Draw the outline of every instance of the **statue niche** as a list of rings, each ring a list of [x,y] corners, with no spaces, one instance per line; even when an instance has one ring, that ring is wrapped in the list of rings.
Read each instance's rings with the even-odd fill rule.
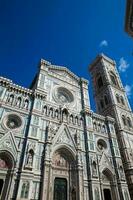
[[[93,176],[97,176],[97,166],[95,161],[93,161],[92,164],[92,174]]]
[[[34,151],[31,149],[28,151],[27,158],[26,167],[28,168],[32,168],[33,164]]]

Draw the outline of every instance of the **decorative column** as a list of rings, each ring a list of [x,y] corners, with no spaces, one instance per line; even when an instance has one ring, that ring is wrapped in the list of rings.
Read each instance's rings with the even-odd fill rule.
[[[47,134],[44,150],[44,157],[43,166],[43,170],[42,174],[43,172],[42,178],[41,199],[44,200],[50,200],[51,198],[50,199],[51,193],[51,169],[52,171],[51,167],[52,165],[50,155],[51,142],[51,136],[50,127],[50,123],[48,128],[47,126],[46,133]]]

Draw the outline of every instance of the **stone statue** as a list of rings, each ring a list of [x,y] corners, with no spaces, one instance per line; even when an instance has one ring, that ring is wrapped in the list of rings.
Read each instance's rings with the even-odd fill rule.
[[[27,165],[31,167],[32,167],[33,161],[33,154],[32,156],[31,152],[29,152],[27,158]]]
[[[92,170],[93,176],[97,175],[97,172],[96,163],[97,162],[93,161],[92,166]]]
[[[24,107],[26,109],[28,109],[29,104],[28,100],[25,100]]]

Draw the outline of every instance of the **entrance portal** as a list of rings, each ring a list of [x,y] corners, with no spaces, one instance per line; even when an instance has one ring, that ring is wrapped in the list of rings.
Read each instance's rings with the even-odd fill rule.
[[[63,148],[56,150],[55,153],[53,155],[52,164],[53,176],[54,183],[52,184],[53,190],[53,192],[50,199],[55,200],[76,200],[78,193],[78,183],[77,176],[76,161],[72,154],[67,149]]]
[[[63,178],[55,178],[54,185],[54,200],[67,200],[67,180]]]
[[[111,194],[110,189],[105,189],[103,190],[104,194],[104,200],[113,200],[111,198]]]
[[[10,189],[12,178],[12,171],[14,164],[13,158],[11,156],[8,152],[0,152],[0,199],[3,200],[8,199],[8,197]]]

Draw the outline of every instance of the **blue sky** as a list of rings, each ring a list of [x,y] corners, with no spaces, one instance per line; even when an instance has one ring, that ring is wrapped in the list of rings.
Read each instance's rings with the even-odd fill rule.
[[[90,76],[88,72],[88,66],[95,57],[98,54],[102,52],[112,58],[116,60],[124,86],[126,87],[131,105],[133,108],[133,98],[132,94],[133,88],[133,41],[124,31],[124,26],[125,8],[126,0],[81,0],[27,0],[11,0],[0,0],[0,65],[1,75],[11,79],[16,83],[28,87],[30,84],[37,70],[37,65],[40,59],[43,58],[55,64],[65,66],[78,75],[90,80]],[[91,83],[89,89],[91,97],[91,103],[93,106]]]

